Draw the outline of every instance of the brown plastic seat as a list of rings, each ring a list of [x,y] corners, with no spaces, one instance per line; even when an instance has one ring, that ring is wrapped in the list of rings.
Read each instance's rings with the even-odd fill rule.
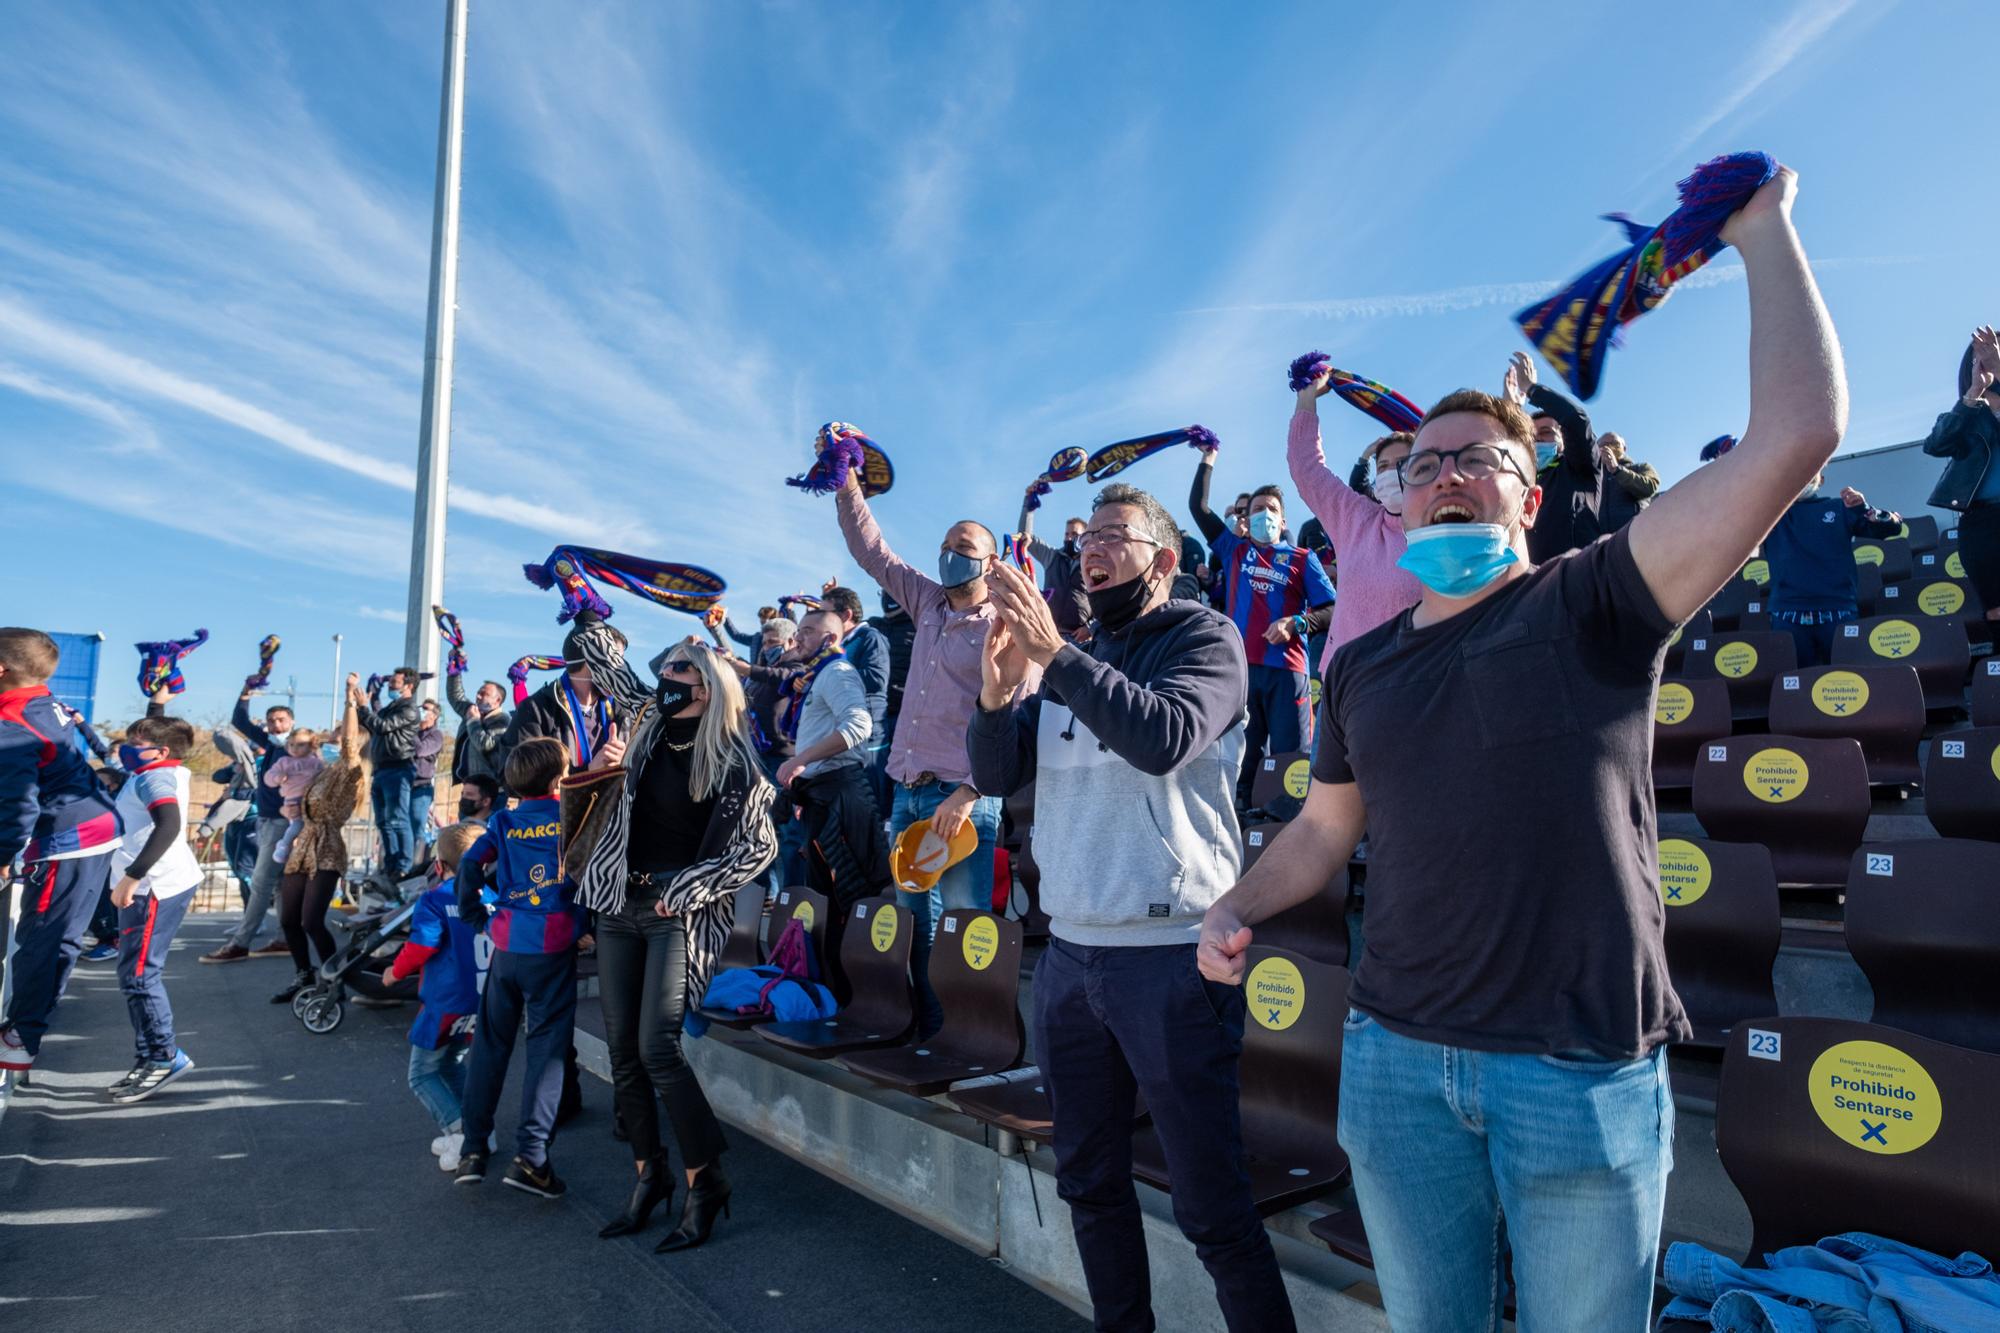
[[[1656,700],[1652,766],[1653,784],[1656,790],[1684,790],[1692,786],[1695,757],[1708,742],[1729,737],[1733,728],[1728,688],[1724,681],[1713,677],[1702,679],[1668,679],[1661,682]]]
[[[947,1091],[946,1100],[973,1119],[1039,1142],[1051,1142],[1053,1135],[1053,1111],[1044,1080],[1038,1068],[1029,1066],[1004,1082],[976,1084]],[[1148,1114],[1142,1095],[1135,1097],[1134,1123],[1145,1120]]]
[[[1969,702],[1972,724],[1977,727],[2000,726],[2000,654],[1984,658],[1975,668],[1969,693]]]
[[[1761,722],[1768,712],[1771,687],[1780,675],[1796,670],[1796,644],[1789,632],[1719,631],[1705,641],[1692,641],[1683,664],[1684,677],[1691,680],[1718,678],[1728,687],[1732,719]]]
[[[1695,1032],[1688,1046],[1721,1049],[1732,1026],[1744,1018],[1778,1012],[1772,979],[1782,931],[1778,886],[1769,851],[1761,845],[1669,837],[1658,844],[1659,887],[1665,912],[1665,942],[1670,978]]]
[[[1736,629],[1740,617],[1751,599],[1762,600],[1763,588],[1758,584],[1740,576],[1730,580],[1710,601],[1705,608],[1709,614],[1715,631],[1730,631]]]
[[[855,904],[840,946],[844,972],[852,988],[852,1000],[836,1015],[827,1019],[767,1023],[757,1028],[758,1036],[786,1049],[821,1059],[853,1050],[896,1043],[907,1037],[915,1016],[908,968],[914,930],[912,914],[906,907],[883,898],[867,898]]]
[[[794,886],[781,890],[771,915],[771,942],[774,946],[792,919],[799,919],[806,933],[807,945],[815,960],[819,976],[827,985],[824,948],[829,914],[828,901],[824,896],[808,888]],[[700,1011],[702,1018],[712,1024],[740,1031],[769,1022],[769,1017],[761,1015],[744,1015],[703,1005]]]
[[[1776,1017],[1740,1024],[1731,1034],[1720,1083],[1716,1120],[1717,1147],[1723,1165],[1753,1218],[1752,1257],[1850,1231],[1870,1232],[1947,1255],[2000,1252],[2000,1064],[2000,1058],[1879,1025],[1822,1017]]]
[[[1287,826],[1285,822],[1273,820],[1250,825],[1243,830],[1243,870],[1247,872],[1255,863],[1277,835]]]
[[[1835,665],[1861,665],[1896,661],[1914,668],[1922,685],[1927,709],[1956,709],[1962,707],[1970,654],[1969,640],[1963,623],[1953,619],[1917,615],[1868,617],[1841,625],[1832,645],[1831,661]]]
[[[1668,676],[1678,676],[1690,641],[1695,638],[1706,638],[1713,634],[1713,619],[1707,608],[1703,608],[1676,630],[1669,639],[1664,670]]]
[[[1914,558],[1909,542],[1900,538],[1861,538],[1854,539],[1853,554],[1857,566],[1871,566],[1877,568],[1884,585],[1909,580],[1914,569]]]
[[[1019,1063],[1025,1046],[1025,1034],[1018,1008],[1022,935],[1020,924],[974,909],[954,909],[939,919],[929,964],[929,980],[944,1010],[944,1025],[928,1039],[890,1047],[851,1052],[837,1057],[842,1066],[872,1081],[920,1096],[933,1096],[957,1081],[1004,1072]]]
[[[734,893],[734,914],[731,930],[716,965],[717,971],[760,965],[765,958],[762,934],[766,889],[762,883],[750,883]]]
[[[1349,1162],[1336,1137],[1342,1021],[1347,1011],[1348,970],[1254,943],[1248,951],[1245,996],[1248,1007],[1239,1071],[1240,1111],[1245,1157],[1256,1207],[1266,1216],[1338,1189],[1349,1175]],[[1133,1144],[1134,1176],[1164,1190],[1172,1188],[1158,1131],[1148,1126],[1135,1134]]]
[[[1845,882],[1849,857],[1864,837],[1870,806],[1867,772],[1859,743],[1851,739],[1811,738],[1775,734],[1732,738],[1705,746],[1694,767],[1693,810],[1707,836],[1718,841],[1760,843],[1769,849],[1780,885],[1836,888]]]
[[[1769,729],[1780,734],[1816,737],[1849,737],[1861,743],[1870,785],[1885,786],[1919,782],[1918,745],[1927,719],[1923,691],[1914,670],[1906,665],[1885,664],[1806,668],[1782,675],[1772,690],[1769,712]]]
[[[1907,583],[1888,586],[1873,607],[1863,604],[1862,615],[1895,614],[1913,618],[1918,614],[1935,619],[1955,620],[1966,626],[1969,639],[1985,618],[1985,606],[1969,581],[1949,577],[1940,571],[1930,571],[1920,568],[1917,576]],[[1936,553],[1927,553],[1918,560],[1936,560]]]
[[[1295,751],[1264,756],[1260,762],[1252,783],[1251,802],[1273,819],[1283,822],[1293,818],[1302,807],[1305,793],[1310,784],[1310,756],[1307,752]]]
[[[1876,1001],[1871,1021],[1974,1049],[2000,1054],[2000,843],[1944,838],[1869,843],[1853,855],[1847,887],[1843,924],[1850,952],[1869,980]]]
[[[1924,786],[1925,812],[1932,826],[1943,836],[2000,842],[2000,753],[2000,726],[1963,728],[1934,736],[1925,765]]]

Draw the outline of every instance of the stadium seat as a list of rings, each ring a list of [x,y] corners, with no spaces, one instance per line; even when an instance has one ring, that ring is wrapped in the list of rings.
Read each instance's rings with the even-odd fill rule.
[[[1665,675],[1679,676],[1689,642],[1695,638],[1708,638],[1713,632],[1713,619],[1707,608],[1702,608],[1670,637],[1665,662]]]
[[[2000,726],[1966,728],[1934,736],[1926,762],[1924,780],[1925,812],[1933,827],[1943,836],[2000,842]]]
[[[811,889],[796,886],[780,890],[771,918],[773,932],[771,940],[774,945],[786,926],[794,919],[798,919],[806,933],[809,948],[818,963],[821,977],[826,978],[824,943],[829,910],[827,898]],[[700,1010],[702,1018],[710,1023],[740,1031],[769,1022],[769,1018],[759,1015],[742,1015],[730,1011],[710,1008],[705,1005]]]
[[[1907,540],[1896,538],[1856,538],[1853,545],[1853,556],[1857,566],[1872,566],[1877,567],[1884,585],[1905,581],[1912,577],[1914,566],[1913,552]]]
[[[833,1018],[765,1024],[757,1029],[759,1036],[775,1045],[817,1058],[825,1058],[848,1051],[896,1043],[906,1038],[915,1017],[908,964],[913,940],[913,918],[909,909],[885,898],[867,898],[856,903],[841,942],[843,969],[853,992],[850,1002]]]
[[[1869,843],[1855,853],[1850,867],[1844,913],[1845,933],[1850,952],[1867,977],[1876,1001],[1871,1021],[1962,1046],[2000,1054],[2000,844],[1950,838]]]
[[[1834,640],[1831,658],[1833,666],[1850,666],[1899,661],[1914,668],[1921,683],[1927,710],[1961,709],[1970,654],[1969,641],[1963,624],[1955,620],[1929,617],[1918,613],[1908,616],[1876,616],[1842,624]]]
[[[851,1052],[837,1057],[841,1066],[876,1083],[926,1097],[942,1092],[952,1083],[1012,1069],[1021,1059],[1026,1039],[1018,1007],[1022,934],[1020,925],[986,912],[955,908],[939,920],[929,965],[929,979],[945,1013],[943,1027],[929,1038],[892,1047]]]
[[[766,886],[759,882],[745,885],[734,893],[734,915],[731,930],[716,965],[718,970],[760,965],[765,958],[762,932]]]
[[[1302,807],[1305,795],[1310,783],[1310,757],[1308,753],[1298,751],[1264,756],[1253,779],[1251,802],[1273,819],[1283,821],[1292,819]]]
[[[1693,785],[1694,760],[1706,743],[1728,737],[1733,726],[1727,685],[1718,678],[1691,680],[1662,680],[1656,700],[1652,769],[1655,790],[1685,790]]]
[[[1905,518],[1901,535],[1908,542],[1913,555],[1935,552],[1939,545],[1940,537],[1938,522],[1933,515],[1918,515]]]
[[[1760,843],[1769,848],[1780,885],[1831,888],[1845,883],[1849,858],[1864,836],[1870,807],[1867,771],[1859,743],[1851,739],[1810,738],[1775,734],[1732,738],[1706,745],[1696,760],[1693,788],[1693,810],[1707,836],[1718,841]]]
[[[1705,641],[1692,640],[1683,665],[1683,675],[1690,680],[1719,678],[1728,686],[1732,718],[1741,721],[1761,722],[1768,713],[1772,686],[1779,676],[1796,669],[1796,645],[1790,633],[1719,631]]]
[[[2000,726],[2000,655],[1983,658],[1975,667],[1969,698],[1972,724],[1978,727]]]
[[[1039,1142],[1051,1142],[1053,1133],[1053,1110],[1038,1067],[1029,1066],[1013,1072],[1005,1081],[979,1082],[951,1089],[946,1095],[947,1101],[972,1119]],[[1148,1114],[1142,1094],[1135,1097],[1134,1122],[1144,1121]]]
[[[1806,668],[1780,676],[1770,696],[1769,725],[1773,732],[1808,737],[1849,737],[1861,743],[1871,785],[1884,786],[1919,782],[1918,744],[1927,719],[1923,691],[1914,670],[1906,665],[1880,665]]]
[[[1762,590],[1760,585],[1741,577],[1731,579],[1711,600],[1706,607],[1715,630],[1722,631],[1734,630],[1749,601],[1755,599],[1762,600]]]
[[[1929,572],[1921,571],[1907,584],[1889,585],[1873,605],[1863,604],[1860,611],[1864,616],[1896,614],[1915,619],[1917,614],[1937,619],[1955,620],[1966,626],[1969,638],[1985,617],[1985,606],[1968,581],[1950,578],[1940,571]],[[1931,552],[1921,559],[1936,559]]]
[[[1281,821],[1266,821],[1250,825],[1243,830],[1243,870],[1247,872],[1251,868],[1274,839],[1287,825]]]
[[[1257,1208],[1266,1216],[1331,1192],[1348,1179],[1349,1162],[1336,1137],[1342,1019],[1347,1011],[1348,974],[1345,968],[1323,964],[1293,953],[1253,944],[1248,952],[1245,994],[1248,1010],[1239,1069],[1241,1127],[1247,1167]],[[1135,1135],[1133,1147],[1134,1176],[1164,1190],[1172,1187],[1158,1132],[1148,1126]]]
[[[1820,1017],[1777,1017],[1740,1025],[1732,1032],[1720,1082],[1715,1128],[1719,1157],[1748,1208],[1753,1224],[1752,1257],[1850,1231],[1870,1232],[1954,1257],[1967,1249],[1990,1256],[2000,1250],[2000,1058],[1875,1024]]]
[[[1782,926],[1777,881],[1769,851],[1760,845],[1667,837],[1658,843],[1659,887],[1665,911],[1665,945],[1671,981],[1695,1032],[1688,1045],[1720,1049],[1736,1022],[1780,1012],[1773,988],[1773,967],[1780,947]]]

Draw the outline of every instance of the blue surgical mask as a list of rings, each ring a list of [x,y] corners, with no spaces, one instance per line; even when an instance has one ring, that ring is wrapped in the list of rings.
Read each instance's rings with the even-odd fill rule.
[[[1521,558],[1508,541],[1507,529],[1497,524],[1448,523],[1426,526],[1407,533],[1407,550],[1396,564],[1416,576],[1426,587],[1444,597],[1458,599],[1470,597],[1485,588]]]
[[[940,553],[938,564],[939,583],[948,588],[959,587],[982,576],[986,570],[984,560],[951,550],[945,550]]]
[[[323,761],[329,764],[339,762],[341,753],[339,745],[335,743],[325,743],[320,746],[319,754]]]
[[[121,767],[128,772],[135,772],[153,760],[144,757],[151,747],[128,744],[120,744],[117,751]]]
[[[1250,515],[1248,521],[1248,529],[1250,537],[1254,541],[1267,544],[1276,542],[1282,529],[1282,521],[1277,513],[1269,510],[1262,510]]]
[[[1557,446],[1550,444],[1538,444],[1535,447],[1537,471],[1545,468],[1555,461],[1557,453]]]

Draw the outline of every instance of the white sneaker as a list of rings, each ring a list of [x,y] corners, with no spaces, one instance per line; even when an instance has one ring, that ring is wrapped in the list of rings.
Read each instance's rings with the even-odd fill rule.
[[[449,1149],[455,1149],[463,1135],[455,1130],[441,1134],[432,1140],[430,1144],[430,1151],[434,1157],[441,1156]]]
[[[462,1136],[450,1136],[449,1144],[438,1156],[438,1167],[448,1173],[456,1173],[461,1161],[460,1146]]]

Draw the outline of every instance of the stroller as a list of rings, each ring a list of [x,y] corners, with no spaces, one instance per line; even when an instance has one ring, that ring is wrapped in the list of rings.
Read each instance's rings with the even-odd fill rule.
[[[416,999],[419,981],[415,976],[399,983],[384,983],[383,973],[407,933],[418,901],[430,884],[426,874],[419,872],[395,883],[374,874],[362,882],[357,893],[358,910],[343,922],[350,932],[348,940],[316,970],[313,983],[299,991],[292,1001],[293,1011],[308,1032],[323,1036],[336,1030],[345,1017],[345,1001],[350,991],[366,999],[394,1002]]]

